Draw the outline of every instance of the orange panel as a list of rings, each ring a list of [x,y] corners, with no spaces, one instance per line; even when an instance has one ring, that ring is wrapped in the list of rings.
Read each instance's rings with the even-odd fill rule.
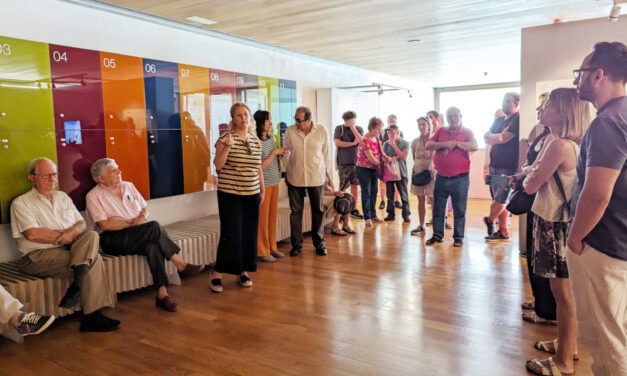
[[[179,64],[179,77],[181,108],[181,121],[183,152],[184,182],[185,193],[215,189],[214,180],[211,175],[210,132],[210,94],[209,69],[200,67]]]
[[[107,157],[115,159],[122,171],[124,180],[133,182],[144,198],[150,198],[146,124],[146,117],[144,84],[141,58],[101,52],[100,61],[102,76],[102,84],[106,147]]]

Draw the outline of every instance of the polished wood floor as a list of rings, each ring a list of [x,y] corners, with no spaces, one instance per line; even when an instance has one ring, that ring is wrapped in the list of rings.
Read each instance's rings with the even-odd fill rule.
[[[516,242],[488,246],[483,240],[484,228],[481,221],[489,202],[475,200],[470,203],[466,242],[462,249],[452,248],[451,230],[446,232],[447,240],[443,245],[426,248],[423,237],[410,237],[410,226],[401,222],[384,223],[367,230],[359,222],[357,235],[341,238],[327,234],[329,256],[317,257],[307,236],[304,254],[296,258],[285,258],[273,264],[260,264],[257,272],[251,274],[255,287],[247,289],[238,287],[234,277],[225,278],[225,290],[221,295],[209,292],[209,273],[204,273],[169,290],[182,306],[178,313],[168,313],[154,308],[154,290],[148,289],[120,295],[117,308],[105,310],[112,317],[122,320],[122,329],[111,333],[78,333],[78,317],[61,318],[44,334],[27,338],[22,346],[0,337],[0,375],[387,375],[526,375],[525,359],[546,356],[532,347],[534,340],[555,338],[556,328],[522,322],[520,303],[530,297],[525,260],[519,257]],[[581,348],[581,359],[576,366],[577,375],[589,375],[590,358]],[[281,243],[281,251],[289,252],[289,244]]]

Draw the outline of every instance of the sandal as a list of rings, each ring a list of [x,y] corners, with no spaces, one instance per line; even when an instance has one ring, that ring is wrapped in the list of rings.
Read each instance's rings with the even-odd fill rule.
[[[551,320],[545,319],[539,316],[534,312],[523,312],[522,315],[522,319],[527,322],[540,324],[552,326],[557,326],[557,321],[555,320]]]
[[[331,232],[334,235],[341,236],[345,236],[348,234],[342,230],[343,229],[337,228],[333,228]]]
[[[348,234],[356,234],[356,231],[353,229],[347,226],[344,226],[343,231]]]
[[[534,343],[534,348],[551,354],[555,354],[558,348],[558,339],[552,339],[554,340],[538,341]],[[573,355],[573,361],[578,361],[579,357],[577,353]]]
[[[529,310],[534,310],[535,308],[535,301],[533,300],[528,300],[530,301],[526,301],[521,304],[522,309]]]
[[[542,360],[535,359],[526,361],[526,369],[530,372],[536,375],[545,376],[571,376],[575,373],[570,373],[560,372],[551,356],[549,358]]]

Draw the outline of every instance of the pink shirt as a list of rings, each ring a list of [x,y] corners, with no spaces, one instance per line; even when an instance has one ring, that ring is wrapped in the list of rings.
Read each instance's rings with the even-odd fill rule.
[[[444,155],[444,149],[437,150],[434,155],[433,160],[435,168],[438,174],[445,177],[450,177],[469,172],[470,168],[470,159],[469,152],[459,148],[455,148]],[[442,127],[431,137],[430,141],[437,142],[455,141],[464,142],[470,142],[475,138],[471,130],[462,127],[454,134],[450,133],[448,128]]]
[[[380,160],[381,155],[379,143],[378,138],[372,139],[368,137],[364,137],[361,143],[359,144],[357,166],[373,169],[377,169],[377,166],[371,163],[368,159],[365,153],[366,150],[370,150],[374,156],[374,158]]]
[[[94,227],[97,232],[101,233],[102,231],[96,223],[103,220],[116,219],[130,220],[136,218],[144,207],[146,207],[147,203],[135,187],[131,182],[122,181],[121,184],[122,199],[112,189],[100,184],[96,185],[86,196],[86,212],[88,220]]]

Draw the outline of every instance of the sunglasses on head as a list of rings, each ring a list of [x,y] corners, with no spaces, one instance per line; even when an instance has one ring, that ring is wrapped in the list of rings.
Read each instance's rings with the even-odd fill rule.
[[[295,115],[294,119],[297,124],[299,124],[303,122],[307,121],[311,119],[311,112],[305,112],[304,114],[304,118],[302,120],[297,118]]]

